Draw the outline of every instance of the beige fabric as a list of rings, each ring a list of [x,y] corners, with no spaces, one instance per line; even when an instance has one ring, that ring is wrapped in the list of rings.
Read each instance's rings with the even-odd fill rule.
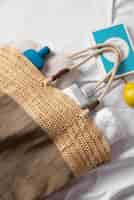
[[[109,160],[110,158],[110,147],[105,138],[96,127],[93,122],[91,118],[83,115],[83,112],[78,105],[77,105],[70,99],[66,96],[59,90],[51,86],[46,86],[45,84],[46,80],[42,74],[25,58],[21,55],[14,49],[10,48],[2,48],[0,51],[0,89],[5,93],[12,97],[17,103],[21,105],[24,109],[34,120],[41,128],[48,132],[50,137],[56,145],[65,161],[76,176],[80,175],[83,172]]]

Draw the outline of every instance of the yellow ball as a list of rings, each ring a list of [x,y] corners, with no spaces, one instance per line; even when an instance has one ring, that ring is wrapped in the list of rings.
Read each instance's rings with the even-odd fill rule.
[[[127,104],[132,107],[134,107],[134,83],[132,82],[127,82],[129,83],[125,84],[123,91],[123,93],[124,99]]]

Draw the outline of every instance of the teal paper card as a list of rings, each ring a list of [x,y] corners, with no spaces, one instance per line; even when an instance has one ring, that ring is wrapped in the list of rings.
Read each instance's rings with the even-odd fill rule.
[[[116,45],[120,48],[122,55],[122,61],[120,65],[118,70],[117,75],[124,74],[129,72],[134,71],[134,51],[133,47],[132,42],[128,33],[127,29],[124,24],[121,24],[117,25],[102,29],[96,31],[92,33],[93,39],[94,40],[96,44],[105,43],[112,43]],[[108,54],[106,55],[101,55],[100,57],[101,63],[102,63],[106,73],[110,72],[112,69],[114,64],[114,60],[112,56],[113,55]]]

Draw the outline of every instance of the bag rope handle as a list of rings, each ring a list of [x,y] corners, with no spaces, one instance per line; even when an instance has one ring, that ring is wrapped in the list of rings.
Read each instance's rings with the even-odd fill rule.
[[[97,45],[75,53],[69,56],[68,57],[72,59],[78,59],[82,57],[86,57],[84,60],[76,64],[71,65],[66,68],[62,69],[52,76],[48,78],[46,84],[52,84],[52,86],[54,82],[62,76],[74,69],[80,68],[79,67],[87,62],[94,57],[95,57],[106,52],[112,52],[115,54],[115,58],[116,57],[114,66],[111,72],[106,75],[103,79],[97,82],[95,89],[97,89],[102,83],[107,82],[103,92],[101,94],[98,98],[99,101],[103,101],[102,100],[109,90],[111,86],[117,72],[119,65],[121,61],[121,53],[119,49],[115,45],[109,44],[99,44],[101,45]],[[92,50],[95,50],[95,52],[90,55],[89,56],[89,52]]]

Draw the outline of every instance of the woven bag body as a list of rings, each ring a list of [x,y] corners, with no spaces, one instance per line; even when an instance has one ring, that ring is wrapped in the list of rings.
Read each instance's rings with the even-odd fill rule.
[[[93,121],[90,116],[83,115],[83,110],[72,100],[68,97],[63,94],[60,90],[52,86],[46,86],[46,78],[24,57],[14,49],[10,48],[2,48],[0,51],[0,90],[5,94],[9,96],[20,106],[40,129],[44,134],[47,133],[48,137],[51,141],[54,146],[53,150],[57,152],[56,155],[60,157],[60,164],[62,159],[64,164],[61,164],[61,168],[66,168],[70,173],[74,176],[79,176],[85,172],[97,166],[110,160],[110,147],[108,143],[101,132],[95,125]],[[36,188],[31,187],[31,193],[40,196],[43,191],[43,180],[39,179],[35,185],[38,188],[38,182],[42,187],[37,190],[37,194],[36,193]],[[51,188],[47,193],[51,192],[58,188],[62,186],[57,180],[56,178],[54,186],[50,187]],[[32,194],[31,196],[25,197],[25,199],[31,200],[33,199]],[[40,177],[44,175],[41,175],[46,172],[41,170],[40,169]],[[20,192],[17,197],[19,199],[23,199]],[[17,183],[22,181],[22,175],[20,180],[18,178]],[[44,152],[44,149],[40,150]],[[56,170],[52,174],[56,173]],[[34,175],[36,178],[36,173]],[[64,185],[66,181],[65,178]],[[38,138],[38,135],[35,136]],[[39,136],[40,139],[40,133]]]

